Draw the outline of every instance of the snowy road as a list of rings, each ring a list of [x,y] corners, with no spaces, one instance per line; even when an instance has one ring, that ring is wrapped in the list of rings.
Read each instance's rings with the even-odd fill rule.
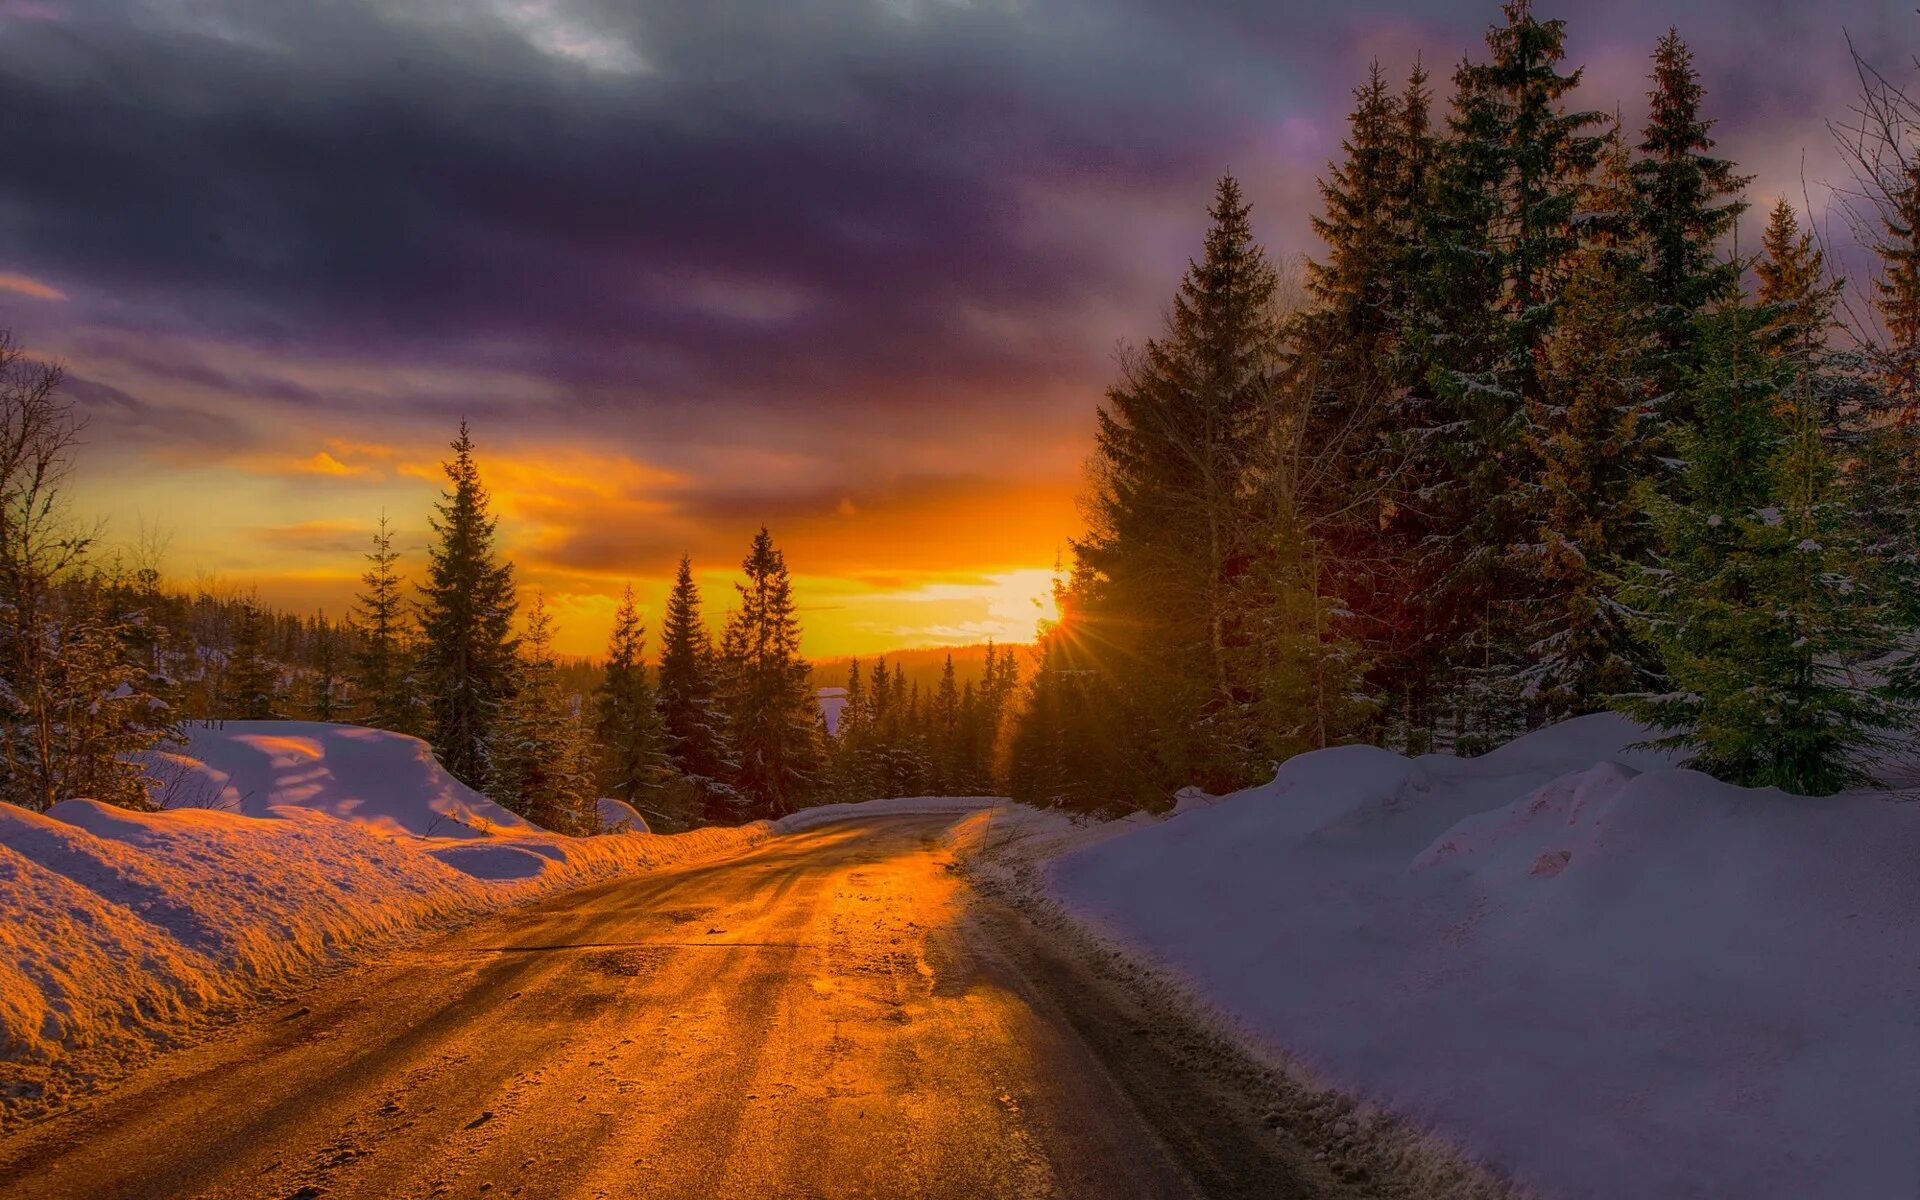
[[[1191,1044],[1017,914],[972,892],[951,867],[938,835],[952,818],[875,818],[776,839],[743,858],[604,884],[484,921],[322,986],[197,1048],[168,1056],[88,1109],[28,1129],[0,1145],[0,1191],[12,1200],[60,1197],[374,1198],[397,1197],[1052,1197],[1304,1196],[1287,1165],[1292,1152],[1219,1073],[1190,1071]]]

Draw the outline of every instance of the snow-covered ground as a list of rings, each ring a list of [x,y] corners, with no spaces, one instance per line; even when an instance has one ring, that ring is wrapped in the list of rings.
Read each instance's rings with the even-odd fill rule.
[[[576,839],[547,833],[493,804],[445,774],[417,740],[355,727],[285,722],[228,722],[223,729],[194,729],[190,745],[163,763],[168,811],[141,815],[83,800],[64,801],[43,816],[0,803],[0,1119],[34,1112],[178,1036],[211,1011],[271,991],[326,965],[454,920],[614,876],[739,852],[769,835],[765,824],[668,836],[632,833]]]
[[[1906,1198],[1920,1195],[1920,804],[1865,793],[1817,800],[1729,786],[1630,747],[1643,733],[1605,714],[1546,729],[1479,759],[1407,758],[1367,746],[1327,750],[1288,761],[1272,783],[1208,803],[1190,796],[1175,817],[1077,838],[1050,831],[1065,850],[1045,868],[1054,898],[1145,956],[1183,976],[1205,1002],[1317,1078],[1407,1116],[1546,1197]]]

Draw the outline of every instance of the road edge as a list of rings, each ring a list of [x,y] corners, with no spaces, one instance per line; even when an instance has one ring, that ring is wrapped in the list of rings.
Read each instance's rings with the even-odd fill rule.
[[[1186,1054],[1204,1071],[1226,1074],[1274,1136],[1292,1143],[1326,1200],[1535,1200],[1533,1194],[1490,1165],[1379,1104],[1320,1082],[1309,1068],[1235,1023],[1232,1017],[1201,999],[1185,978],[1152,961],[1060,904],[1045,887],[1044,868],[1050,859],[1079,843],[1074,837],[1032,837],[1002,818],[996,831],[993,809],[958,820],[946,835],[956,868],[981,895],[1013,909],[1049,935],[1087,970],[1162,1019],[1174,1024]]]

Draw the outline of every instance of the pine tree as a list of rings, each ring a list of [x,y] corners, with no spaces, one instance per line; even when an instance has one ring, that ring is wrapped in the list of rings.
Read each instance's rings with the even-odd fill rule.
[[[1718,253],[1721,240],[1731,231],[1746,206],[1740,197],[1751,177],[1737,175],[1732,162],[1709,155],[1715,144],[1710,134],[1714,122],[1702,116],[1704,93],[1689,49],[1673,28],[1661,39],[1654,54],[1650,111],[1634,173],[1647,255],[1647,286],[1660,353],[1655,365],[1656,394],[1670,397],[1664,404],[1666,420],[1682,423],[1690,419],[1684,382],[1696,365],[1692,356],[1700,316],[1738,296],[1740,267]]]
[[[800,628],[784,556],[774,545],[767,528],[760,528],[742,565],[746,581],[736,585],[741,606],[728,619],[722,650],[729,716],[740,764],[738,785],[751,815],[772,818],[791,812],[809,802],[820,763],[820,748],[815,739],[816,699],[810,685],[810,667],[799,651]]]
[[[431,713],[431,744],[446,770],[468,785],[488,790],[495,722],[514,691],[516,644],[511,632],[517,609],[512,565],[500,559],[497,550],[497,519],[489,512],[489,498],[473,457],[473,443],[464,420],[452,445],[455,458],[444,466],[452,490],[444,492],[431,525],[438,541],[431,547],[427,581],[421,586],[420,623],[423,640],[421,669]]]
[[[537,592],[528,610],[524,635],[518,642],[518,680],[493,724],[486,760],[491,764],[488,794],[499,803],[540,826],[556,832],[582,835],[596,831],[592,766],[574,702],[561,681],[553,651],[553,622],[542,595]]]
[[[256,601],[249,599],[242,607],[233,645],[220,686],[220,715],[223,720],[262,720],[283,718],[280,665],[271,658],[269,643],[269,618]]]
[[[391,524],[383,512],[373,536],[373,548],[366,556],[369,567],[362,577],[362,589],[355,601],[353,616],[360,637],[354,659],[354,687],[359,707],[358,720],[373,727],[417,737],[425,731],[427,705],[412,676],[412,659],[404,585],[398,570],[399,553],[393,547]]]
[[[697,809],[706,821],[717,823],[737,821],[742,814],[741,796],[732,784],[739,768],[719,700],[718,662],[708,629],[701,615],[701,600],[688,557],[683,555],[665,608],[657,699],[670,765],[692,790]]]
[[[628,585],[616,610],[602,682],[596,695],[595,718],[600,793],[663,816],[671,773],[664,750],[664,732],[644,660],[645,628],[635,604],[633,589]],[[689,825],[693,812],[664,813],[676,825]]]

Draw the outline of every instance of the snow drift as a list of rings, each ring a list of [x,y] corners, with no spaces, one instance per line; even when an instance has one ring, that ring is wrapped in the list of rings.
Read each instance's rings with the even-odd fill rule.
[[[447,777],[416,739],[353,727],[285,722],[231,722],[223,729],[197,729],[187,750],[169,756],[168,794],[186,806],[144,815],[81,800],[64,801],[43,815],[0,803],[0,1117],[42,1109],[91,1077],[113,1073],[144,1051],[176,1038],[204,1013],[296,981],[324,964],[454,920],[614,876],[735,853],[767,837],[766,824],[669,836],[634,833],[575,839],[547,834]]]
[[[289,721],[227,721],[216,727],[193,726],[186,752],[153,754],[150,769],[162,786],[161,802],[168,808],[212,808],[265,818],[274,808],[295,807],[309,809],[385,832],[446,837],[481,837],[497,831],[531,831],[536,827],[456,780],[441,767],[426,744],[417,739],[359,726]]]
[[[1066,853],[1048,867],[1051,888],[1066,905],[1190,980],[1206,1001],[1325,1080],[1406,1114],[1549,1197],[1892,1197],[1920,1191],[1920,805],[1866,793],[1819,799],[1731,787],[1629,746],[1644,735],[1620,718],[1596,715],[1544,730],[1479,759],[1406,758],[1366,746],[1301,755],[1264,785]]]

